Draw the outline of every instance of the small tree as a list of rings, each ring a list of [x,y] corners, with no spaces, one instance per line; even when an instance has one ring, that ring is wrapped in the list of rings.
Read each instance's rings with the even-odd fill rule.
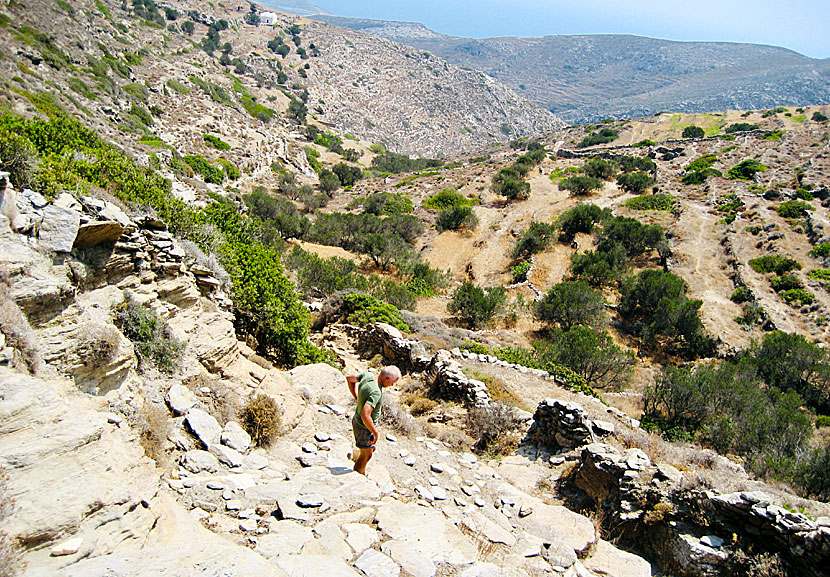
[[[705,133],[703,129],[695,125],[691,125],[684,128],[682,132],[682,138],[692,138],[696,139],[705,137]]]
[[[555,227],[550,224],[539,222],[532,222],[527,230],[520,238],[513,251],[514,258],[525,258],[537,253],[541,252],[546,249],[552,240],[555,234]]]
[[[287,112],[288,112],[288,116],[299,124],[303,124],[305,123],[308,110],[306,104],[296,98],[292,98],[289,104]],[[282,45],[286,48],[288,46]]]
[[[576,325],[601,326],[606,322],[605,301],[601,293],[593,289],[586,283],[582,281],[560,283],[551,288],[541,301],[537,302],[534,307],[535,316],[541,321],[549,325],[557,325],[565,331]]]
[[[447,308],[449,312],[471,327],[478,328],[487,324],[504,306],[506,299],[506,294],[503,287],[490,287],[483,289],[466,280],[455,292]]]
[[[559,185],[559,189],[562,190],[568,191],[577,196],[585,196],[596,190],[602,189],[603,184],[601,180],[590,176],[574,176],[563,180]]]
[[[319,174],[319,180],[320,190],[326,193],[330,193],[336,191],[341,185],[340,177],[332,171],[328,169],[322,169]]]
[[[348,187],[353,185],[364,176],[361,169],[341,162],[334,166],[332,170],[337,176],[344,187]]]
[[[571,242],[577,233],[583,233],[587,234],[591,233],[595,224],[602,221],[606,214],[600,207],[592,204],[581,203],[561,214],[557,221],[557,225],[560,230],[560,237],[562,241]]]
[[[599,331],[583,326],[576,326],[567,331],[556,331],[551,343],[534,343],[538,357],[544,361],[564,365],[584,378],[588,386],[599,388],[623,389],[629,382],[635,361],[633,354],[618,347],[607,332]]]
[[[604,160],[600,158],[594,158],[585,162],[581,169],[581,170],[584,175],[602,180],[610,180],[617,174],[618,168],[616,164],[610,161]]]
[[[447,230],[474,230],[478,224],[478,220],[470,206],[453,206],[440,212],[436,221],[437,228],[442,231]]]
[[[640,172],[631,172],[618,175],[617,180],[619,187],[628,192],[639,195],[645,192],[647,188],[655,183],[655,179],[646,173]]]

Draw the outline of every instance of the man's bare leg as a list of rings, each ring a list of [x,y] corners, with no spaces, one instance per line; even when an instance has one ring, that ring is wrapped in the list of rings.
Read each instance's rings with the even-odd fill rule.
[[[366,449],[359,449],[359,451],[353,470],[365,476],[366,475],[365,471],[367,464],[371,458],[374,450],[374,448],[368,448]]]

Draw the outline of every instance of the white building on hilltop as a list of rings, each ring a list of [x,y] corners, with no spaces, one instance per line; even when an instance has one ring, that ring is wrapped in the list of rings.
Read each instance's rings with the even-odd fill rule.
[[[260,15],[260,23],[264,25],[274,25],[277,20],[277,14],[273,12],[262,12]]]

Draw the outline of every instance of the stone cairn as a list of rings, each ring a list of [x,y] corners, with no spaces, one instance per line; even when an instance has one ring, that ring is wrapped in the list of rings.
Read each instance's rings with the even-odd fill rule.
[[[600,437],[607,436],[614,433],[614,425],[606,421],[595,421],[590,418],[582,406],[573,402],[562,401],[555,399],[545,399],[538,405],[533,417],[533,424],[528,433],[528,440],[535,444],[546,446],[552,450],[570,449],[594,442]]]

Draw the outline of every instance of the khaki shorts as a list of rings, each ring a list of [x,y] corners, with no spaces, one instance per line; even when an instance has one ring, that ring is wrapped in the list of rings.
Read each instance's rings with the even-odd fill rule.
[[[364,427],[355,424],[353,420],[352,425],[356,446],[360,449],[365,449],[374,448],[376,440],[370,431]]]

